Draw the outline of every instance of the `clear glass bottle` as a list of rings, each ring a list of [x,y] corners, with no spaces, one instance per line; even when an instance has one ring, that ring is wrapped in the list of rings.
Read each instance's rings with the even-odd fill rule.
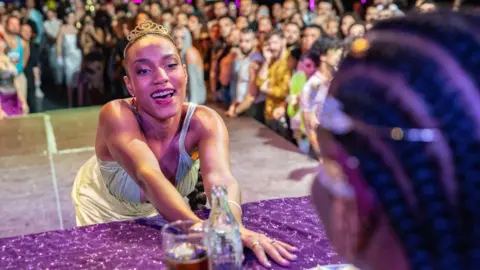
[[[212,191],[211,210],[209,218],[210,228],[209,233],[210,251],[212,263],[212,270],[221,270],[226,269],[233,270],[242,269],[242,263],[243,247],[238,224],[228,204],[227,190],[225,186],[213,186]]]

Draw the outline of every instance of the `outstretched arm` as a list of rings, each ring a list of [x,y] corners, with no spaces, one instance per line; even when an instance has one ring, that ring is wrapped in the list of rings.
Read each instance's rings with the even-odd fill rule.
[[[137,122],[126,102],[113,101],[104,106],[100,113],[99,125],[100,131],[100,137],[106,144],[111,155],[126,171],[136,182],[140,187],[144,193],[146,199],[152,203],[159,213],[169,221],[186,220],[201,221],[184,202],[182,197],[174,186],[165,176],[162,172],[155,156],[147,144],[138,126],[131,124]]]
[[[213,110],[199,105],[196,115],[201,123],[200,155],[202,176],[204,180],[205,189],[210,199],[212,185],[226,185],[228,193],[228,200],[234,201],[240,204],[240,187],[232,174],[230,164],[228,131],[221,117]],[[252,249],[259,260],[264,266],[271,267],[267,254],[275,261],[282,265],[289,265],[289,260],[294,260],[295,256],[289,252],[297,250],[293,247],[279,241],[274,241],[266,236],[252,231],[245,228],[241,221],[241,210],[232,203],[228,203],[236,219],[240,224],[240,229],[243,245]]]
[[[198,119],[200,126],[200,132],[199,151],[201,163],[201,170],[207,196],[211,199],[211,190],[213,185],[223,185],[227,187],[228,199],[229,200],[241,205],[241,195],[240,186],[232,174],[230,165],[229,146],[229,138],[227,129],[221,117],[214,111],[206,107],[199,106],[194,117]],[[241,217],[241,210],[233,203],[229,203],[231,210],[241,227],[243,227]]]

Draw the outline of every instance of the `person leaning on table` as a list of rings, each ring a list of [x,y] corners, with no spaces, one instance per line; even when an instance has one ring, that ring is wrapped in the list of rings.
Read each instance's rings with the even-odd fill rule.
[[[105,105],[100,112],[95,147],[95,155],[84,164],[79,171],[75,180],[72,196],[75,205],[77,224],[84,225],[139,218],[161,214],[167,221],[186,220],[201,221],[183,199],[195,191],[199,177],[200,167],[206,193],[210,197],[211,186],[216,185],[226,185],[228,192],[228,199],[233,213],[240,225],[240,230],[244,246],[251,248],[263,265],[270,266],[266,253],[276,262],[282,265],[288,265],[296,257],[292,253],[296,248],[245,228],[241,222],[240,187],[231,172],[229,161],[228,134],[225,124],[219,115],[210,108],[184,102],[186,93],[187,79],[186,68],[172,39],[165,28],[150,21],[146,21],[139,24],[128,36],[129,42],[125,50],[125,57],[127,76],[123,79],[132,98],[114,100]],[[199,159],[191,158],[198,151]]]

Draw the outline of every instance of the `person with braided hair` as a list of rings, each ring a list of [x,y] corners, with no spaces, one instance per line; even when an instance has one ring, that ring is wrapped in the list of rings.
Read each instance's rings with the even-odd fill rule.
[[[406,17],[378,23],[364,38],[355,41],[349,54],[340,66],[333,81],[321,115],[317,133],[321,145],[322,163],[312,188],[313,202],[325,226],[327,234],[338,253],[361,269],[383,270],[428,269],[477,269],[480,264],[480,160],[480,90],[480,16],[470,14],[441,11],[422,15],[412,13]]]

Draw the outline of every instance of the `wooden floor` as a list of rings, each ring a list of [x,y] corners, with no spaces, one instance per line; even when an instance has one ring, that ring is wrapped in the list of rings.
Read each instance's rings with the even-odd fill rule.
[[[72,185],[77,171],[84,162],[93,155],[93,148],[99,108],[91,107],[79,109],[60,110],[0,121],[0,217],[0,238],[75,227],[74,209],[70,196]],[[312,173],[315,169],[315,162],[307,157],[297,152],[296,147],[290,144],[256,121],[246,118],[225,119],[230,135],[231,161],[233,173],[242,186],[243,202],[257,201],[265,199],[302,196],[309,194]]]

